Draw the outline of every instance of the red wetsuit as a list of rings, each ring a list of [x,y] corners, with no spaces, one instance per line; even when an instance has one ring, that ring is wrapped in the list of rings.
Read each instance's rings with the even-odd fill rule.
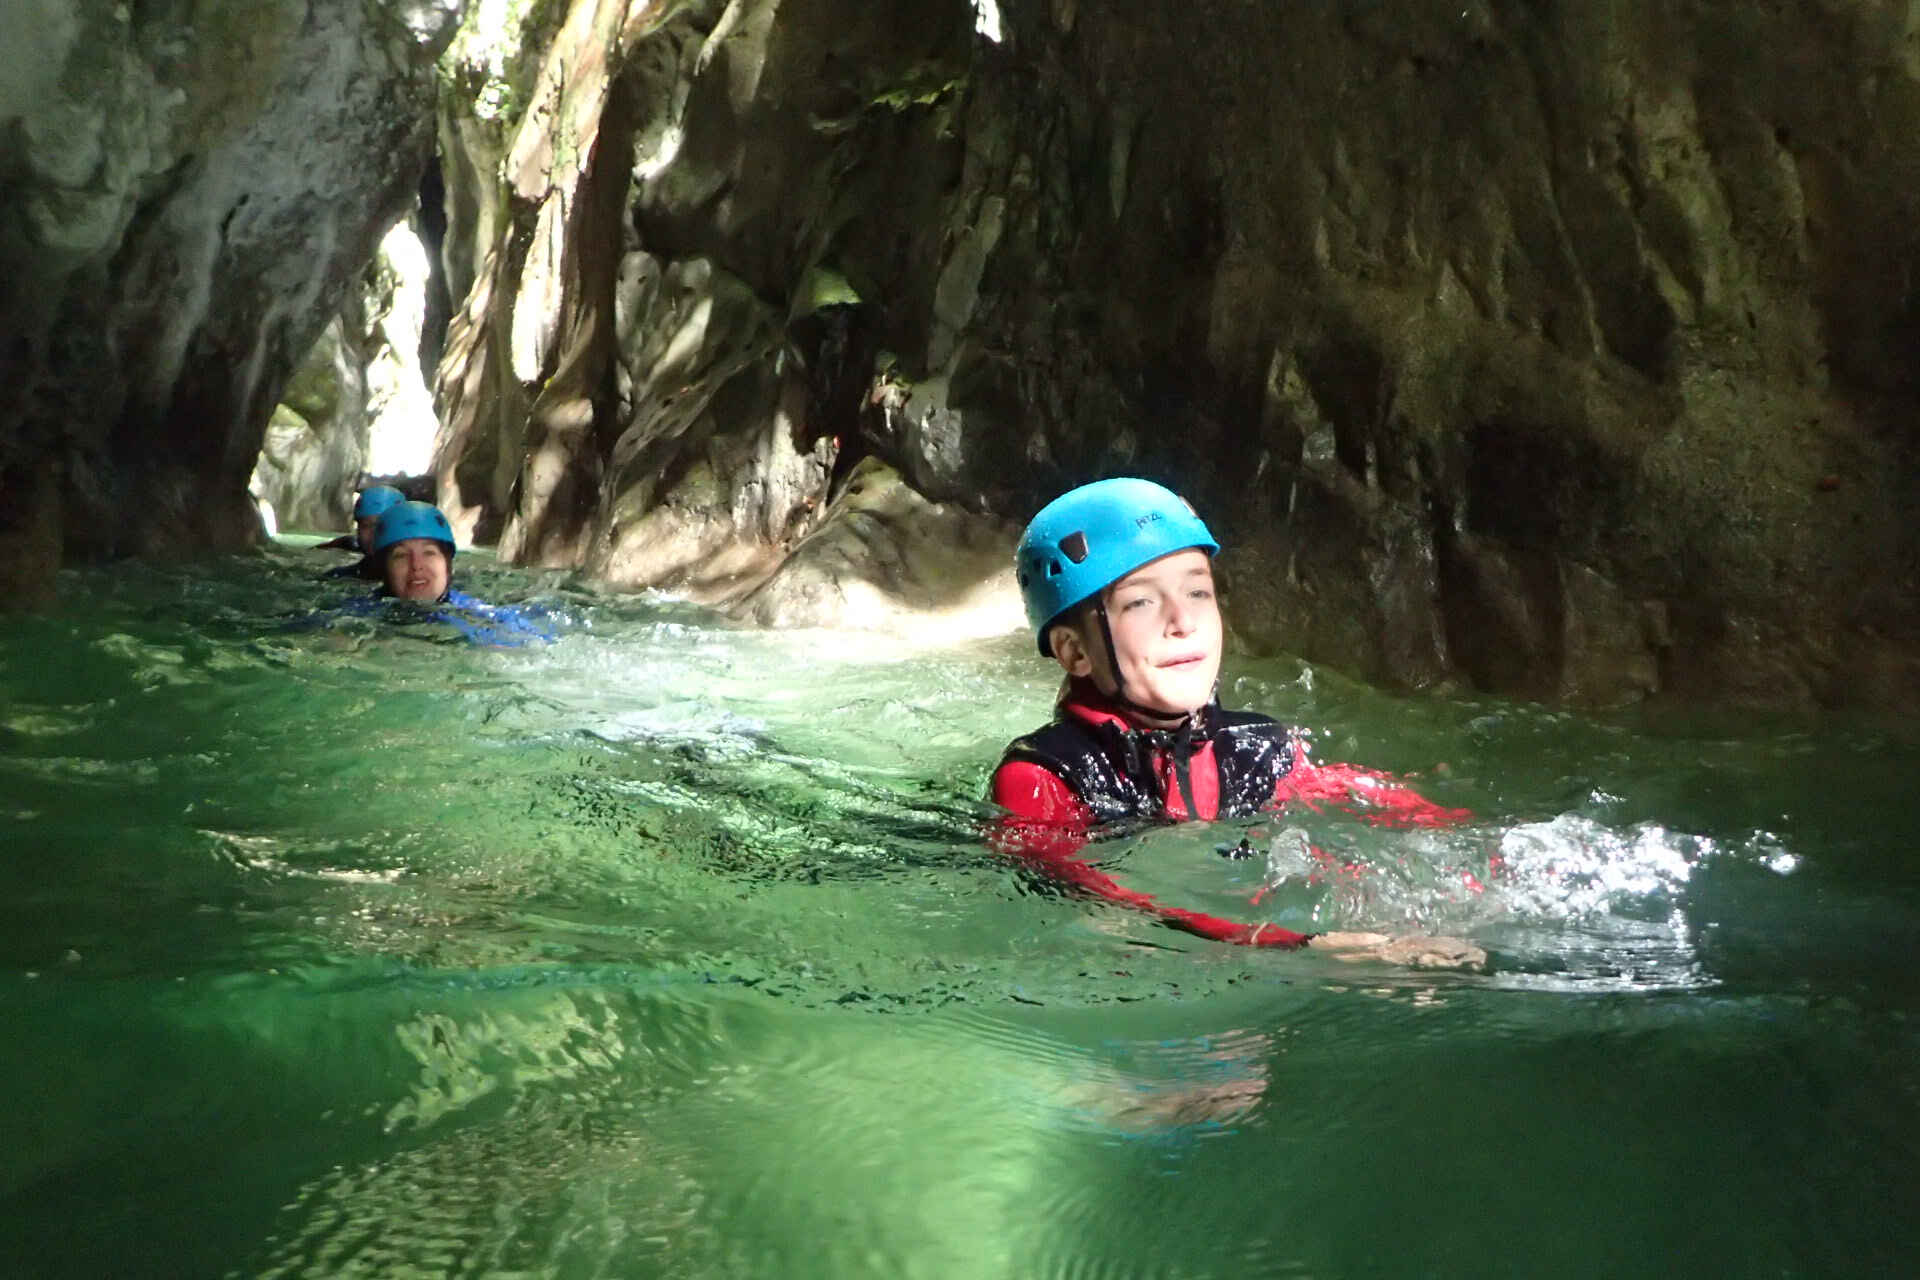
[[[1375,823],[1400,827],[1453,825],[1469,816],[1466,811],[1439,807],[1382,773],[1346,765],[1318,765],[1307,758],[1299,733],[1261,715],[1225,712],[1215,704],[1202,709],[1177,730],[1143,730],[1130,723],[1119,708],[1084,679],[1075,681],[1054,723],[1011,744],[991,780],[991,799],[1007,811],[993,834],[993,843],[1057,882],[1109,901],[1149,912],[1168,925],[1206,938],[1246,945],[1298,948],[1312,937],[1269,924],[1251,925],[1165,905],[1147,894],[1126,888],[1079,856],[1097,824],[1128,820],[1210,820],[1271,810],[1290,803],[1350,810]]]

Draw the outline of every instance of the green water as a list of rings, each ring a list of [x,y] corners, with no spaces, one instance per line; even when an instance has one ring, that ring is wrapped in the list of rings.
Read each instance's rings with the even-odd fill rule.
[[[541,651],[480,651],[368,622],[288,632],[280,620],[353,589],[312,579],[322,554],[291,545],[196,567],[131,566],[67,576],[60,611],[0,624],[0,1273],[54,1276],[1817,1276],[1910,1274],[1920,1237],[1919,823],[1912,797],[1917,752],[1898,725],[1583,717],[1488,701],[1390,698],[1290,660],[1229,663],[1225,698],[1311,727],[1319,756],[1416,773],[1431,796],[1480,815],[1461,832],[1394,834],[1330,816],[1160,830],[1105,850],[1120,878],[1211,908],[1301,925],[1465,933],[1492,953],[1487,974],[1438,973],[1209,944],[1031,886],[980,846],[975,801],[1003,742],[1045,719],[1054,683],[1018,637],[930,654],[859,636],[741,631],[688,606],[462,560],[465,586],[497,601],[540,597],[563,612],[567,638]],[[1258,851],[1311,837],[1369,870],[1337,893],[1285,878],[1285,858],[1225,862],[1212,850],[1246,833]],[[1503,871],[1481,895],[1460,884],[1497,858]]]

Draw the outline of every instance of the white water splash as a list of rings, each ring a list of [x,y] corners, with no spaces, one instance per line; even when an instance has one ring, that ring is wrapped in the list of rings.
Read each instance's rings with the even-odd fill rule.
[[[1731,845],[1650,822],[1620,830],[1572,813],[1500,829],[1477,827],[1361,836],[1349,826],[1288,825],[1269,842],[1262,892],[1269,905],[1311,909],[1314,929],[1464,934],[1504,956],[1495,978],[1497,984],[1562,989],[1674,989],[1712,985],[1698,957],[1684,902],[1688,887],[1709,860],[1733,859],[1791,875],[1802,860],[1765,831]]]
[[[1616,908],[1643,909],[1647,899],[1669,900],[1683,890],[1698,861],[1715,850],[1713,840],[1674,832],[1651,822],[1620,833],[1587,818],[1565,813],[1549,822],[1526,824],[1506,830],[1499,842],[1500,872],[1489,886],[1504,908],[1516,914],[1556,919],[1574,919],[1609,912]]]

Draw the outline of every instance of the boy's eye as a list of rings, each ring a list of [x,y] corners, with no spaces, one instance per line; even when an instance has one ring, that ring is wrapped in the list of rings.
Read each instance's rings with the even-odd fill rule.
[[[1151,601],[1147,596],[1137,596],[1131,598],[1123,599],[1120,604],[1120,608],[1123,612],[1133,610],[1138,607],[1146,605]]]

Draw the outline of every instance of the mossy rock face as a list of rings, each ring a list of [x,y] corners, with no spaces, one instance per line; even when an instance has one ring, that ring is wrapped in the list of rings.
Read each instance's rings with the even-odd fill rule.
[[[446,108],[487,123],[504,137],[519,126],[531,101],[534,83],[541,69],[541,57],[572,10],[571,0],[509,0],[503,4],[468,4],[438,67]]]
[[[309,422],[332,420],[341,406],[342,390],[335,361],[337,346],[324,335],[322,341],[311,350],[307,359],[289,378],[281,403],[276,409],[276,422],[282,408]]]
[[[312,422],[288,404],[284,402],[276,406],[267,428],[267,443],[263,445],[263,454],[273,455],[272,443],[276,438],[285,439],[311,432],[314,428]]]

